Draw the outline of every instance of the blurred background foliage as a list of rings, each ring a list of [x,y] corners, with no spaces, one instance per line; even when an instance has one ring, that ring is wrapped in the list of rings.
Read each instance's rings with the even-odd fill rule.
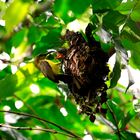
[[[140,0],[115,0],[111,1],[105,0],[36,0],[1,0],[0,3],[0,140],[62,140],[78,139],[89,140],[95,139],[96,140],[106,139],[117,140],[123,140],[128,139],[133,140],[140,139],[140,102],[139,97],[134,94],[133,90],[129,90],[125,94],[126,88],[127,88],[134,83],[132,76],[129,71],[129,66],[139,71],[140,67]],[[95,26],[94,37],[100,41],[104,50],[108,51],[110,47],[114,47],[116,51],[116,58],[114,68],[112,69],[111,78],[107,84],[109,85],[107,107],[108,111],[105,117],[100,114],[100,113],[96,115],[96,119],[94,123],[90,122],[88,117],[86,115],[78,113],[78,107],[71,96],[68,96],[68,89],[59,83],[59,86],[46,78],[38,71],[33,62],[35,56],[42,53],[46,52],[47,49],[56,49],[61,47],[65,43],[61,40],[61,36],[65,34],[66,29],[83,32],[90,21]],[[128,86],[123,86],[117,82],[121,76],[121,72],[122,68],[128,70]],[[54,124],[44,122],[31,116],[13,113],[1,112],[3,111],[9,111],[22,112],[33,115],[37,117],[42,118],[54,123]],[[46,129],[56,131],[46,132]],[[67,136],[61,133],[69,134],[71,136]],[[34,130],[34,128],[42,129],[40,130]],[[137,90],[137,94],[139,94],[139,90]],[[65,129],[59,127],[58,126],[64,127]],[[126,77],[123,77],[124,81]]]

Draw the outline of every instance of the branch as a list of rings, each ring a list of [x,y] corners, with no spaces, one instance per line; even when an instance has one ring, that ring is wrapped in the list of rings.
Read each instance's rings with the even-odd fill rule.
[[[0,61],[2,61],[2,63],[7,64],[11,63],[11,61],[10,60],[2,59],[0,57]]]
[[[61,130],[62,130],[75,137],[75,138],[79,138],[79,140],[81,140],[80,136],[77,135],[63,127],[58,125],[58,124],[55,123],[47,120],[34,115],[29,114],[25,113],[23,113],[11,111],[0,110],[0,112],[4,112],[8,113],[15,114],[22,116],[25,116],[37,119],[38,120],[48,123],[54,126],[55,126]]]
[[[120,140],[121,140],[121,136],[120,132],[117,121],[116,117],[114,113],[108,103],[106,101],[106,104],[108,108],[109,109],[112,116],[115,122],[115,124],[116,126],[119,139]]]
[[[11,128],[9,129],[23,130],[36,130],[40,131],[49,132],[55,134],[59,134],[64,135],[69,137],[73,137],[71,138],[75,137],[73,136],[69,134],[68,134],[58,131],[51,129],[39,128],[25,127],[18,127],[5,124],[0,124],[0,127]]]

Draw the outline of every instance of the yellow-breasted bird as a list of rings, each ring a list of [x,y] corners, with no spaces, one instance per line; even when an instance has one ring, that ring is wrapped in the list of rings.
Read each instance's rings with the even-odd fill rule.
[[[61,63],[59,62],[54,62],[51,60],[47,59],[47,56],[51,53],[53,52],[49,52],[45,54],[42,54],[38,55],[35,59],[35,65],[43,74],[43,75],[52,81],[58,83],[59,81],[59,80],[64,82],[67,83],[71,81],[71,77],[62,73],[61,67]],[[55,53],[57,53],[56,51]]]

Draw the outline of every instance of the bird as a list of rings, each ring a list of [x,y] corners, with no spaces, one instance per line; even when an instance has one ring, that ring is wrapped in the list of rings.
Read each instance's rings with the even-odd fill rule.
[[[43,54],[38,54],[40,55],[36,56],[34,62],[36,67],[42,72],[44,76],[48,78],[50,80],[56,83],[59,83],[59,81],[64,81],[62,82],[67,83],[71,81],[71,76],[64,74],[63,74],[61,66],[61,62],[54,62],[53,60],[49,60],[48,57],[51,53],[57,53],[56,51],[54,52],[55,51],[51,51]]]

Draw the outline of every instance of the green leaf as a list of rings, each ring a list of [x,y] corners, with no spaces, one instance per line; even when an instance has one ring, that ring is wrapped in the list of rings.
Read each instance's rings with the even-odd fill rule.
[[[5,15],[4,13],[3,19],[5,20],[7,33],[10,33],[13,29],[14,27],[18,25],[22,20],[23,22],[23,20],[27,14],[29,9],[30,4],[30,0],[29,2],[25,2],[22,0],[14,0],[6,10]]]
[[[0,25],[0,39],[4,36],[6,32],[5,27],[4,27]]]
[[[122,40],[123,45],[126,49],[131,51],[131,58],[129,59],[129,63],[132,67],[136,69],[140,69],[140,54],[139,56],[140,52],[140,42],[134,43],[128,40],[124,40],[126,39]]]
[[[115,10],[119,11],[120,13],[126,15],[130,14],[130,13],[133,8],[135,4],[135,1],[129,1],[125,3],[121,3],[120,6],[118,6]]]
[[[46,53],[46,50],[49,49],[53,49],[57,48],[61,46],[63,41],[60,39],[61,35],[62,28],[61,27],[59,28],[53,29],[49,31],[47,35],[42,37],[40,41],[36,44],[36,47],[33,52],[33,55],[36,55],[42,53]]]
[[[0,19],[1,19],[6,9],[6,5],[5,2],[1,1],[0,2]]]
[[[1,71],[0,72],[0,80],[4,78],[8,75],[12,73],[11,71],[11,67],[9,66],[8,66]]]
[[[54,6],[54,10],[55,14],[60,18],[64,20],[63,21],[67,23],[75,19],[76,18],[68,16],[68,10],[70,10],[69,4],[69,0],[56,0]]]
[[[131,14],[132,15],[130,15],[132,20],[136,22],[140,22],[140,13],[139,15],[140,11],[140,1],[138,1],[135,5],[134,9]]]
[[[126,50],[123,46],[120,40],[121,39],[114,38],[113,40],[115,45],[116,51],[116,60],[115,65],[113,69],[112,76],[110,83],[110,88],[115,87],[121,75],[121,66],[123,66],[127,67],[128,63],[128,55]]]
[[[120,5],[120,4],[122,0],[115,0],[111,1],[107,0],[93,0],[92,5],[93,9],[93,13],[98,13],[108,11],[109,9],[113,9]]]
[[[40,30],[39,27],[31,26],[29,29],[28,36],[29,42],[30,44],[35,43],[39,41],[40,41],[40,40],[43,35],[43,31]]]
[[[109,121],[110,121],[117,127],[116,125],[118,125],[118,127],[121,127],[122,125],[123,120],[124,122],[124,114],[122,110],[120,108],[114,101],[110,100],[108,100],[107,103],[108,108],[107,117]]]
[[[0,80],[0,87],[1,91],[0,92],[0,96],[1,98],[5,98],[13,95],[16,90],[17,79],[16,75],[9,75],[4,78],[5,79]]]
[[[46,140],[47,137],[47,140],[52,140],[50,136],[50,133],[39,133],[39,135],[33,134],[32,137],[33,140]]]
[[[85,130],[85,127],[84,122],[83,124],[80,118],[81,116],[77,113],[77,109],[75,104],[73,103],[71,103],[73,102],[69,100],[65,101],[64,99],[60,101],[62,102],[64,108],[65,108],[68,114],[68,115],[65,117],[67,121],[71,124],[76,124],[70,128],[68,129],[72,129],[70,130],[77,132],[75,133],[79,134]]]
[[[36,106],[43,108],[45,106],[47,106],[47,103],[49,105],[48,108],[49,110],[49,106],[54,105],[53,104],[53,103],[55,99],[56,98],[52,96],[48,94],[49,95],[43,95],[37,96],[30,98],[26,101],[27,103],[28,104],[32,106],[33,107],[38,107]]]
[[[135,112],[133,108],[130,110],[129,111],[125,117],[123,123],[122,127],[120,128],[123,129],[124,129],[127,123],[128,125],[129,121],[135,117],[136,117],[137,113]]]
[[[128,73],[128,77],[129,81],[125,91],[125,94],[130,87],[131,86],[135,83],[129,68],[128,65],[126,68]]]
[[[35,79],[37,78],[35,77],[36,75],[34,77],[34,75],[37,70],[34,64],[32,63],[27,63],[26,65],[22,67],[17,71],[15,75],[17,76],[17,81],[18,79],[17,85],[17,89],[20,90],[23,88],[23,89],[33,82],[34,78]],[[25,79],[28,78],[28,80]]]
[[[134,30],[139,30],[138,28],[134,27],[135,29],[134,29],[133,31],[130,29],[131,27],[128,30],[128,26],[126,26],[126,28],[124,27],[125,30],[124,30],[121,32],[121,39],[123,40],[123,39],[129,40],[133,42],[135,42],[135,43],[139,41],[139,37],[138,37],[138,34],[136,34],[136,32]],[[126,29],[127,28],[127,29]]]
[[[27,30],[25,29],[21,29],[21,30],[14,34],[11,39],[12,44],[14,47],[18,47],[23,40],[27,32]]]
[[[123,137],[120,137],[124,140],[127,140],[129,138],[131,140],[138,140],[138,137],[137,139],[136,134],[128,131],[123,131],[122,133],[121,131],[121,136]]]
[[[116,53],[116,60],[113,70],[111,74],[111,78],[112,76],[110,83],[110,87],[108,88],[112,88],[116,86],[119,79],[121,75],[121,57],[119,53],[117,51]]]
[[[139,52],[131,51],[130,65],[134,68],[136,68],[140,69],[140,60],[139,62],[140,59]]]
[[[135,21],[135,22],[139,22],[140,20],[140,13],[139,15],[140,11],[140,1],[129,1],[125,3],[123,3],[118,7],[114,10],[116,10],[120,12],[122,14],[126,15],[130,15],[131,19]]]
[[[0,114],[0,123],[4,123],[5,122],[4,117],[4,115],[1,111]],[[1,102],[0,101],[1,106],[0,104],[0,110],[4,109],[3,108],[3,106]],[[1,136],[1,135],[0,134],[0,136]]]
[[[55,14],[59,17],[66,23],[67,23],[75,19],[76,18],[78,18],[86,11],[90,4],[91,0],[82,1],[80,0],[56,0],[54,4],[54,10]],[[78,8],[79,6],[80,4],[80,8]]]
[[[104,139],[107,140],[107,139],[114,140],[118,140],[118,136],[115,134],[107,133],[103,133],[102,131],[102,133],[99,131],[95,131],[91,134],[93,134],[93,136],[99,139],[104,140]]]
[[[140,110],[140,99],[136,99],[135,101],[134,99],[133,105],[135,112],[139,112]]]
[[[1,131],[0,129],[0,139],[3,140],[15,140],[10,134],[4,131]]]
[[[4,99],[4,97],[1,103],[1,110],[3,110],[2,106],[9,106],[13,111],[17,111],[17,108],[15,106],[15,99],[14,98]],[[1,114],[3,114],[4,119],[3,117],[4,121],[5,123],[5,118],[4,120],[5,116],[5,114],[1,112],[0,113]]]
[[[115,33],[119,33],[119,26],[124,23],[125,19],[126,21],[126,16],[125,16],[121,14],[117,11],[111,11],[107,13],[103,18],[103,23],[104,25],[107,30],[111,30]]]
[[[89,0],[84,1],[78,0],[74,1],[76,0],[70,0],[69,3],[69,5],[72,11],[75,15],[77,18],[82,14],[85,12],[85,11],[89,6],[91,2],[91,0]],[[78,8],[79,6],[80,4],[80,8]]]
[[[140,34],[139,29],[140,31],[139,22],[134,22],[133,20],[129,19],[126,24],[127,27],[128,25],[129,29],[132,29],[128,31],[130,32],[128,33],[132,33],[130,34],[134,33],[133,36],[135,35],[137,37],[138,35],[138,38],[140,38]],[[139,40],[140,40],[140,39],[137,39]],[[136,42],[135,40],[134,42]],[[130,40],[131,40],[131,39],[130,38]]]

